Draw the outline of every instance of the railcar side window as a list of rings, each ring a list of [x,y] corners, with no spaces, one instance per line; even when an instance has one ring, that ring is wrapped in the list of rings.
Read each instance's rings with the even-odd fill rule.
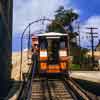
[[[62,41],[60,44],[60,49],[66,48],[65,47],[65,41]]]
[[[46,39],[41,39],[40,44],[40,48],[43,49],[47,49],[47,43]]]
[[[67,52],[68,54],[66,47],[67,49],[67,43],[66,38],[61,38],[60,42],[60,46],[59,55],[60,57],[64,57],[67,56]]]
[[[67,43],[67,38],[66,37],[62,37],[60,40],[60,46],[59,44],[60,49],[68,48],[67,47],[68,44]]]
[[[40,47],[41,49],[45,49],[45,44],[42,42],[40,45]]]

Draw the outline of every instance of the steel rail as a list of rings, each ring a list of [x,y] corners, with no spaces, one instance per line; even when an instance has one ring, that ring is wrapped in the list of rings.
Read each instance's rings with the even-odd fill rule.
[[[98,100],[96,96],[97,95],[95,95],[91,93],[90,93],[84,89],[82,88],[81,87],[78,83],[76,83],[71,77],[70,80],[73,84],[75,84],[77,88],[78,88],[83,92],[85,96],[89,98],[89,100],[95,100],[93,99]]]
[[[68,89],[70,88],[65,88],[65,84],[63,84],[63,81],[58,79],[50,79],[46,78],[44,81],[45,85],[44,88],[43,87],[41,88],[44,89],[42,94],[41,93],[39,95],[39,92],[36,92],[36,89],[38,87],[35,87],[37,83],[35,83],[35,86],[33,81],[33,86],[34,87],[33,90],[32,95],[30,100],[40,100],[41,97],[41,99],[44,98],[44,94],[43,96],[44,93],[45,95],[44,91],[45,93],[46,91],[45,100],[61,100],[65,99],[63,100],[67,99],[65,100],[69,99],[73,100],[77,100],[78,99],[74,99],[74,98],[71,94]],[[40,91],[39,90],[38,88],[37,91]]]
[[[46,91],[47,95],[42,95],[44,96],[42,97],[46,100],[48,97],[48,100],[54,100],[56,97],[57,100],[61,100],[57,97],[57,94],[55,93],[59,93],[59,91],[62,91],[64,88],[60,88],[64,85],[64,86],[67,91],[68,89],[68,92],[71,96],[72,98],[71,99],[77,100],[81,99],[82,100],[94,100],[92,98],[87,95],[86,91],[85,91],[80,87],[78,86],[76,82],[73,81],[75,80],[70,79],[68,79],[64,78],[66,79],[61,79],[58,81],[54,80],[56,79],[50,80],[47,78],[45,80],[41,80],[40,78],[40,82],[43,82],[39,85],[41,85],[43,92],[42,90],[43,94],[45,94]],[[26,94],[27,95],[25,100],[34,100],[36,99],[31,99],[32,91],[32,86],[34,86],[34,81],[33,80],[35,79],[33,78],[28,86],[30,87],[25,90],[26,91],[28,92],[24,95],[24,98]],[[34,74],[33,74],[32,73],[32,77],[34,77]],[[58,92],[57,85],[59,88],[59,90]],[[61,85],[59,83],[65,83]],[[64,94],[63,93],[63,92],[60,93]],[[95,100],[97,100],[96,98]],[[33,72],[34,73],[34,70]]]
[[[77,94],[79,98],[82,98],[82,100],[94,100],[94,99],[91,98],[95,98],[95,100],[96,100],[97,100],[95,97],[94,95],[89,95],[87,91],[83,89],[71,78],[67,79],[65,79],[65,81],[74,92],[76,92],[76,96]]]

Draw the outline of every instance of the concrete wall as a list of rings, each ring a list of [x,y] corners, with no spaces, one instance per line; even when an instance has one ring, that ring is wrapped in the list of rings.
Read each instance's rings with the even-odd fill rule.
[[[12,0],[0,0],[0,91],[1,89],[0,93],[0,97],[3,97],[7,95],[8,90],[9,86],[9,82],[11,75],[10,76],[11,70],[11,62],[12,46]]]

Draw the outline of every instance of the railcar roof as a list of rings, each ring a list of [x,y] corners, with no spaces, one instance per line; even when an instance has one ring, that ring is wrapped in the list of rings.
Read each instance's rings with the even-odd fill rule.
[[[67,36],[68,34],[59,33],[55,32],[47,32],[49,33],[37,34],[37,36],[41,37],[45,36],[43,37],[56,37]]]

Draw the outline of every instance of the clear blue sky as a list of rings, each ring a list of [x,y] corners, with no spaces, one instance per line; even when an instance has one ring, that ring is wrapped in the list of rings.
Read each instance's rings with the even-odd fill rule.
[[[71,0],[73,6],[78,9],[80,10],[80,19],[85,20],[87,20],[89,17],[94,16],[100,16],[100,0]]]

